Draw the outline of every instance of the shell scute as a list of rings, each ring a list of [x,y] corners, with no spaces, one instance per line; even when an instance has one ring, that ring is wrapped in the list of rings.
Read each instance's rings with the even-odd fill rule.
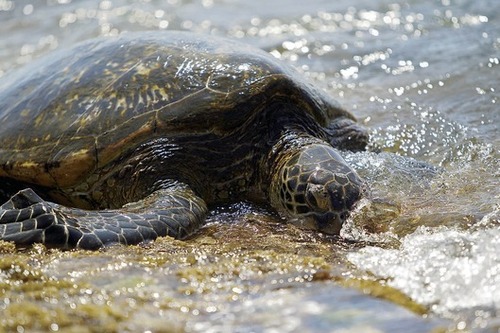
[[[321,93],[308,85],[292,71],[266,53],[229,40],[200,37],[178,32],[158,32],[125,35],[114,39],[99,39],[86,42],[66,51],[59,51],[5,79],[0,85],[0,122],[3,126],[0,136],[0,177],[8,177],[45,186],[69,187],[77,184],[90,174],[151,137],[179,136],[197,133],[209,133],[222,134],[247,120],[255,109],[273,98],[290,99],[322,125],[326,125],[328,118],[340,116],[353,117]],[[238,109],[239,104],[249,106]]]

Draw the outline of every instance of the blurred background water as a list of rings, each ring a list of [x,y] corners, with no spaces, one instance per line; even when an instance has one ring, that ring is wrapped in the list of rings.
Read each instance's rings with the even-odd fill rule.
[[[500,3],[496,0],[414,0],[399,2],[392,0],[287,1],[199,0],[136,1],[118,0],[48,0],[44,1],[0,0],[0,80],[7,82],[11,72],[43,55],[93,37],[115,35],[125,31],[156,30],[185,30],[237,39],[261,48],[294,67],[310,80],[331,94],[371,129],[371,149],[384,153],[345,154],[347,158],[371,184],[372,197],[360,206],[342,232],[343,238],[369,245],[351,247],[335,246],[324,240],[312,237],[312,242],[328,247],[330,253],[311,252],[312,256],[323,258],[329,266],[330,274],[377,280],[399,290],[429,310],[425,319],[395,305],[325,282],[299,283],[290,271],[277,276],[238,278],[258,288],[244,296],[239,293],[202,295],[184,298],[185,305],[159,307],[159,298],[176,297],[171,291],[182,282],[167,277],[174,269],[169,265],[147,270],[126,262],[126,249],[116,254],[76,258],[56,257],[41,271],[54,279],[70,276],[72,282],[92,275],[92,293],[110,294],[133,276],[150,277],[128,289],[136,297],[147,294],[152,300],[139,310],[126,300],[120,305],[131,309],[120,331],[286,332],[423,332],[442,327],[449,331],[500,332],[500,200],[499,163],[500,135]],[[224,230],[224,225],[252,214],[258,219],[267,214],[243,204],[211,216],[211,230]],[[4,311],[2,326],[22,331],[25,327],[9,317],[15,304],[30,297],[20,292],[15,298],[0,289],[0,311]],[[408,161],[408,157],[435,165],[440,170],[437,174]],[[195,258],[200,265],[223,261],[221,253],[207,253],[211,260]],[[42,299],[35,302],[38,309],[53,309],[54,303]],[[55,320],[45,328],[59,331],[63,326]],[[290,282],[278,288],[264,288],[277,281]],[[387,152],[406,157],[402,161]],[[103,302],[91,297],[84,302]],[[252,229],[248,221],[239,224]]]

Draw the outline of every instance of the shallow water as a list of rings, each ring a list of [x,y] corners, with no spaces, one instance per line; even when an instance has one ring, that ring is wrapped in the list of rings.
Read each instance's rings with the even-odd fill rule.
[[[371,149],[401,155],[365,153],[345,155],[370,184],[370,197],[362,203],[342,232],[343,241],[309,233],[279,223],[272,214],[245,203],[222,208],[211,216],[209,226],[188,242],[162,240],[144,247],[114,248],[98,253],[49,251],[39,247],[20,253],[5,248],[0,256],[0,331],[95,330],[104,327],[111,331],[295,332],[427,332],[433,330],[492,332],[500,331],[500,152],[500,85],[500,5],[497,0],[465,1],[322,1],[135,1],[17,1],[0,0],[0,80],[7,80],[10,72],[53,49],[68,47],[81,40],[133,30],[180,29],[236,38],[264,49],[298,69],[313,82],[328,91],[372,129]],[[374,285],[361,285],[359,281],[375,281],[385,289],[379,293]],[[404,301],[404,294],[419,304]],[[409,162],[408,157],[425,162]],[[396,296],[392,288],[404,293]]]

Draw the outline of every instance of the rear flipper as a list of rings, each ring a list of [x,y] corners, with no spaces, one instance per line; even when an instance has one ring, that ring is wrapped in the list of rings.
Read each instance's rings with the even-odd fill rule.
[[[330,143],[334,147],[341,150],[360,151],[364,151],[369,141],[369,135],[368,130],[354,120],[341,117],[334,120],[324,129]]]
[[[169,189],[158,190],[142,200],[135,203],[126,205],[120,209],[95,211],[64,207],[44,200],[37,195],[33,190],[27,189],[20,191],[0,207],[0,240],[12,241],[17,245],[29,245],[35,243],[42,243],[50,247],[69,248],[96,249],[115,243],[128,244],[136,244],[162,236],[169,236],[180,239],[184,238],[193,233],[204,223],[207,211],[205,202],[186,186],[176,186]]]

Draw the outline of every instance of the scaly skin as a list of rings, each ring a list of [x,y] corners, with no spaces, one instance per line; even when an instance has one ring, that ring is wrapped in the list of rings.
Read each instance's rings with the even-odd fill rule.
[[[45,201],[30,189],[21,190],[0,207],[0,239],[14,242],[18,245],[28,245],[34,243],[42,243],[50,247],[56,247],[64,249],[77,248],[95,250],[110,244],[122,244],[127,245],[136,244],[163,236],[169,236],[182,239],[198,229],[204,222],[207,211],[204,201],[193,193],[188,187],[179,185],[169,189],[157,191],[141,201],[118,210],[107,210],[97,211],[69,208]]]

